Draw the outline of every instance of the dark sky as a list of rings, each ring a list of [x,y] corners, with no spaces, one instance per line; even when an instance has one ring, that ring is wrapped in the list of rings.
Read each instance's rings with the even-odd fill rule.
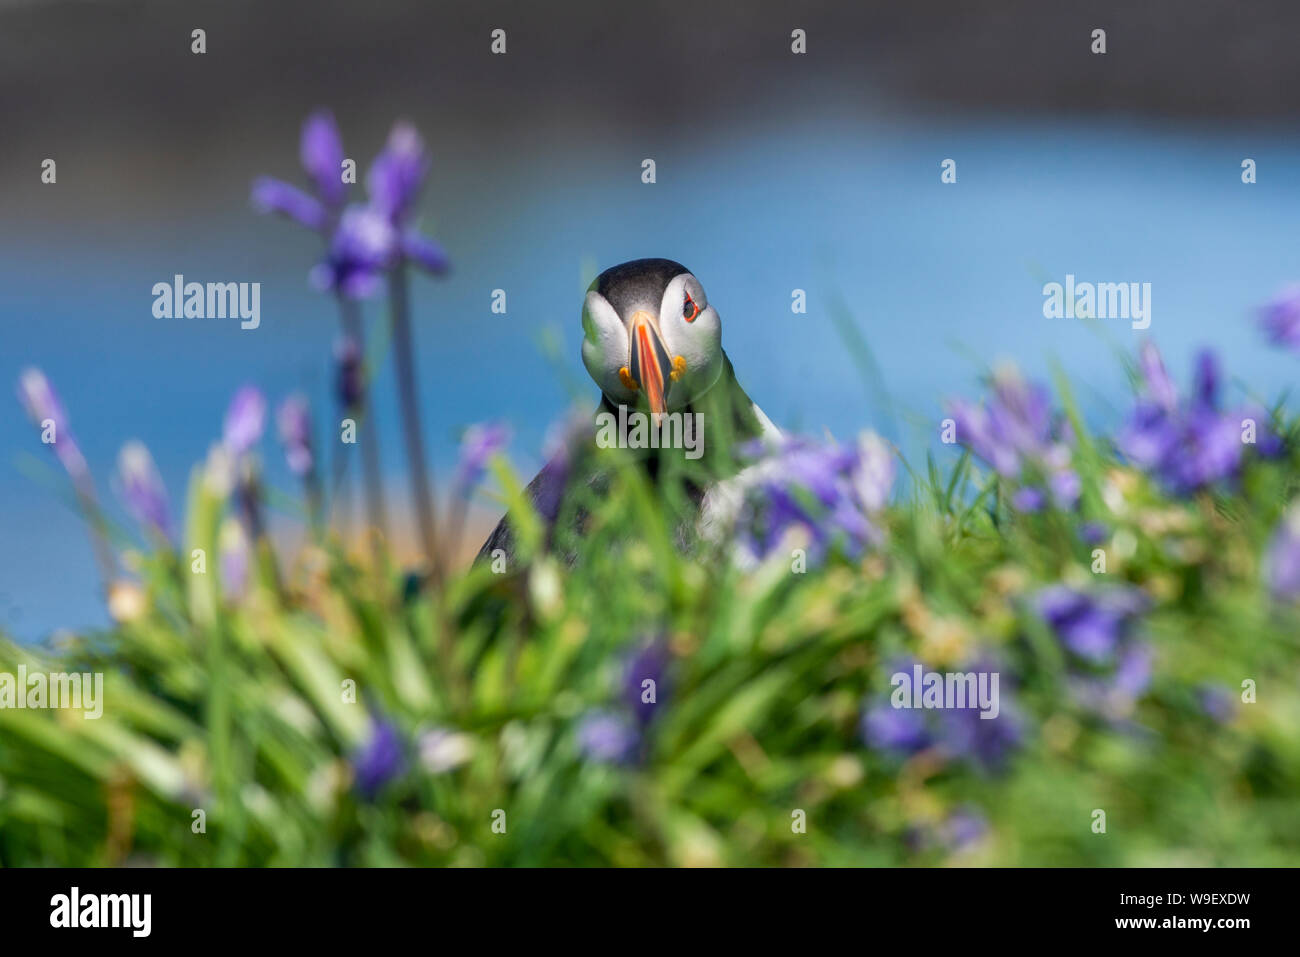
[[[0,203],[18,224],[84,223],[88,218],[121,219],[142,202],[162,208],[188,172],[247,179],[244,157],[292,149],[283,133],[314,107],[328,103],[357,142],[378,142],[394,116],[407,116],[436,138],[440,131],[490,155],[509,149],[514,128],[570,149],[568,138],[691,140],[701,130],[769,124],[831,109],[843,124],[872,113],[1039,117],[1120,115],[1145,122],[1171,118],[1210,125],[1285,119],[1300,114],[1300,63],[1288,39],[1300,35],[1300,5],[1292,0],[1109,0],[1097,2],[911,0],[882,3],[675,0],[451,3],[407,0],[184,0],[0,0]],[[72,181],[88,185],[31,203],[30,171],[49,155],[84,167]],[[491,56],[489,34],[496,27],[507,29],[508,53]],[[201,58],[189,52],[193,28],[206,29],[208,52]],[[808,54],[790,53],[790,31],[807,30]],[[1090,53],[1091,31],[1107,30],[1107,54]]]
[[[505,121],[537,111],[599,111],[618,123],[676,123],[684,110],[727,111],[770,85],[813,94],[857,88],[863,99],[883,97],[908,108],[990,109],[1004,111],[1121,111],[1153,115],[1266,116],[1300,113],[1300,61],[1289,48],[1300,27],[1300,6],[1289,0],[1113,0],[1090,2],[913,0],[876,3],[676,0],[452,3],[403,0],[216,0],[132,0],[0,2],[0,105],[9,146],[66,116],[115,121],[129,129],[171,127],[180,102],[192,126],[214,126],[230,111],[257,111],[280,101],[312,97],[363,103],[377,87],[400,99],[427,104],[454,86]],[[187,63],[191,28],[208,31],[209,51],[201,73]],[[504,58],[488,56],[489,30],[506,28],[510,50]],[[793,27],[809,31],[808,55],[794,61],[788,47]],[[1088,36],[1096,26],[1107,30],[1108,54],[1090,53]]]

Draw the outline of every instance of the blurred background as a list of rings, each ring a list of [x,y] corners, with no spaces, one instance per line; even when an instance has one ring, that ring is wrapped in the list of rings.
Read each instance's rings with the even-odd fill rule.
[[[190,469],[217,436],[232,391],[251,381],[275,402],[294,389],[310,395],[318,423],[332,421],[331,351],[338,324],[333,304],[306,282],[320,248],[315,236],[252,211],[248,186],[262,173],[302,182],[297,157],[300,122],[316,107],[333,109],[361,177],[395,119],[414,121],[435,158],[421,225],[448,248],[454,267],[447,279],[413,279],[422,407],[436,473],[445,478],[466,425],[497,418],[514,426],[513,459],[522,471],[537,467],[546,430],[575,400],[587,407],[597,396],[579,361],[581,291],[599,268],[642,255],[679,259],[698,275],[724,319],[724,343],[747,390],[783,428],[845,436],[872,425],[912,453],[934,437],[944,396],[970,391],[988,363],[1009,357],[1040,378],[1059,360],[1079,386],[1085,413],[1105,422],[1129,395],[1113,350],[1131,352],[1139,338],[1126,321],[1044,320],[1041,285],[1073,273],[1079,280],[1152,283],[1153,336],[1180,380],[1197,345],[1214,342],[1239,389],[1269,399],[1290,385],[1295,360],[1267,348],[1250,321],[1255,308],[1299,272],[1294,234],[1300,187],[1300,62],[1281,44],[1300,30],[1300,7],[1288,2],[922,2],[902,3],[496,2],[76,2],[0,0],[0,380],[12,386],[25,365],[42,366],[60,392],[106,501],[118,447],[132,437],[149,444],[179,509]],[[0,416],[0,627],[25,640],[106,621],[90,547],[80,519],[39,477],[49,460],[15,399],[4,398]],[[244,332],[231,320],[154,319],[151,286],[179,272],[192,281],[261,282],[261,328]],[[403,466],[391,369],[382,367],[373,391],[388,475],[400,485]],[[836,323],[849,319],[869,344],[873,368],[865,378]],[[372,342],[386,343],[386,319],[375,304],[366,311]],[[266,447],[269,482],[288,484],[287,469]],[[488,53],[494,28],[507,30],[507,55]],[[58,184],[41,184],[41,161],[57,160]],[[207,30],[207,54],[190,53],[192,29]],[[940,184],[943,159],[957,160],[957,184]],[[1107,54],[1090,53],[1092,29],[1106,29]],[[807,31],[807,54],[790,53],[792,29]],[[1258,163],[1258,184],[1241,184],[1244,157]],[[807,314],[790,312],[794,288],[807,291]],[[642,159],[656,160],[657,183],[641,183]],[[490,311],[495,288],[507,291],[507,315]],[[475,518],[479,530],[497,517],[486,504]]]

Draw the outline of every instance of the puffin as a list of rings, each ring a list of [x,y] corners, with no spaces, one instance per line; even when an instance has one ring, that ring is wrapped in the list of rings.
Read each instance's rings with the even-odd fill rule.
[[[781,432],[743,389],[722,346],[721,318],[698,278],[679,261],[649,257],[626,262],[603,270],[587,288],[582,310],[582,360],[602,395],[593,414],[569,425],[547,462],[525,489],[525,496],[544,525],[545,546],[571,566],[578,560],[578,543],[590,518],[590,502],[608,493],[613,468],[600,450],[613,443],[626,450],[671,506],[674,542],[681,551],[690,552],[704,542],[719,541],[738,512],[748,470],[755,468],[740,451],[749,443],[778,441]],[[519,546],[511,513],[506,513],[481,547],[476,562],[503,558],[513,567]],[[646,449],[648,425],[660,426],[660,434],[687,440]]]

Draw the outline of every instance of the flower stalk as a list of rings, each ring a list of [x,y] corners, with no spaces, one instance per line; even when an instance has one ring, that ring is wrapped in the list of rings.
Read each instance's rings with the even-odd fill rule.
[[[370,532],[368,536],[378,562],[387,528],[386,510],[378,435],[369,404],[367,375],[362,370],[355,387],[357,392],[352,398],[352,407],[344,409],[344,414],[363,417],[360,440],[362,460],[363,479]],[[354,344],[360,355],[364,356],[364,335],[358,301],[339,295],[343,334]]]
[[[441,571],[437,542],[436,511],[431,472],[427,464],[423,441],[414,364],[414,346],[410,315],[408,281],[404,262],[399,262],[389,274],[389,300],[399,404],[401,412],[410,479],[412,503],[417,520],[421,543],[434,580],[440,580]]]

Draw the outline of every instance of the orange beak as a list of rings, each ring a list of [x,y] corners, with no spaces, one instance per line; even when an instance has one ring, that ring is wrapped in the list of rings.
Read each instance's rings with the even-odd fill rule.
[[[662,413],[666,411],[666,399],[674,366],[651,314],[642,310],[633,315],[629,324],[631,375],[644,393],[652,413]]]

